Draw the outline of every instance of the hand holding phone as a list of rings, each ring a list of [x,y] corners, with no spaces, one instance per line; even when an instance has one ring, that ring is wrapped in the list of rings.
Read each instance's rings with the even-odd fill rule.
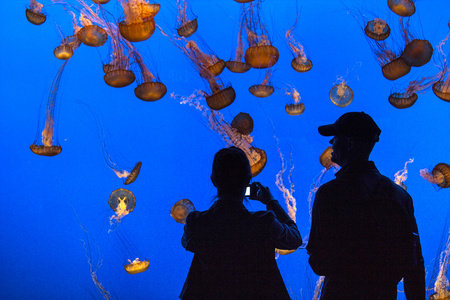
[[[257,182],[253,182],[246,190],[246,196],[250,199],[259,201],[264,204],[267,204],[269,201],[274,200],[273,196],[270,191],[268,187],[263,186],[261,183]]]

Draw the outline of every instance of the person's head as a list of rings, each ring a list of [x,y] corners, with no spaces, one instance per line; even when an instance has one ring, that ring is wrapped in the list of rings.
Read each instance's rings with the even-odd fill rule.
[[[376,142],[378,142],[381,131],[373,119],[368,115],[363,112],[350,112],[344,114],[337,119],[335,123],[318,127],[319,133],[324,136],[333,136],[329,143],[333,145],[332,161],[342,166],[352,161],[364,161],[368,160],[371,153]]]
[[[249,183],[252,177],[249,161],[245,153],[239,148],[233,146],[228,148],[224,148],[220,150],[215,154],[212,169],[211,179],[218,192],[218,197],[230,199],[242,200],[244,196],[245,190]]]

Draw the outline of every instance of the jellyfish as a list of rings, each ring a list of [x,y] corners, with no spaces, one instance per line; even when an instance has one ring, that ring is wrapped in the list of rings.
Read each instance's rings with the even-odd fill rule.
[[[166,86],[155,77],[146,66],[143,61],[142,57],[139,52],[133,48],[132,55],[140,68],[142,77],[141,82],[135,89],[134,92],[137,98],[141,99],[140,100],[153,102],[163,98],[167,91]]]
[[[231,123],[231,127],[235,129],[239,133],[243,135],[248,135],[252,133],[254,125],[253,120],[249,114],[241,112],[237,115],[236,115]]]
[[[99,4],[106,4],[111,0],[92,0],[92,2]]]
[[[86,45],[92,47],[98,47],[103,45],[106,41],[108,36],[105,30],[101,27],[93,23],[93,19],[91,15],[84,9],[80,12],[80,21],[83,27],[77,32],[78,39]]]
[[[286,104],[285,109],[286,113],[292,116],[295,116],[303,114],[305,107],[303,103],[300,103],[300,95],[298,91],[293,87],[289,85],[288,84],[285,90],[285,94],[289,96],[290,96],[294,103]]]
[[[201,50],[195,41],[189,40],[185,47],[185,53],[188,57],[194,64],[199,72],[200,76],[205,79],[211,79],[211,75],[215,77],[221,74],[225,67],[225,61],[218,58],[208,47],[208,51],[212,54],[207,54]]]
[[[440,42],[436,48],[437,49],[437,53],[439,57],[439,64],[437,64],[441,71],[436,75],[439,79],[433,84],[432,89],[435,95],[440,99],[447,102],[450,102],[450,77],[448,73],[448,66],[447,57],[444,52],[443,47],[449,39],[450,34],[446,34],[448,35]]]
[[[329,169],[333,167],[336,168],[339,166],[331,160],[333,151],[332,146],[329,146],[322,152],[319,158],[319,161],[322,166],[328,170]]]
[[[248,3],[253,1],[255,0],[234,0],[235,2],[242,3]]]
[[[183,97],[172,93],[170,97],[181,99],[181,104],[187,104],[199,110],[207,120],[210,129],[220,134],[227,146],[234,146],[243,150],[249,160],[251,169],[252,176],[254,177],[261,173],[267,162],[267,156],[265,151],[256,147],[252,146],[253,141],[253,137],[249,135],[243,135],[225,121],[223,115],[218,111],[210,109],[199,102],[204,98],[205,93],[201,91],[197,91],[188,97]]]
[[[55,156],[62,152],[62,148],[59,144],[56,132],[57,118],[55,114],[56,110],[57,93],[59,88],[60,81],[65,67],[69,60],[66,60],[62,65],[58,71],[52,83],[46,106],[45,118],[44,125],[42,131],[39,123],[35,139],[32,145],[29,146],[32,152],[38,155],[47,156]],[[41,123],[41,120],[38,122]]]
[[[399,23],[402,35],[405,45],[405,47],[401,55],[402,60],[408,65],[412,67],[419,67],[424,65],[429,62],[432,56],[433,52],[433,48],[428,40],[420,39],[415,38],[410,29],[409,20],[405,26],[401,17]]]
[[[407,190],[407,188],[405,184],[404,183],[407,179],[408,169],[407,171],[407,166],[408,164],[413,162],[415,160],[413,159],[409,159],[409,160],[405,162],[404,168],[395,173],[394,177],[395,177],[394,181],[397,185],[401,186],[404,190]]]
[[[450,239],[449,224],[449,220],[448,216],[447,216],[442,236],[439,247],[437,253],[433,270],[429,284],[427,290],[433,293],[429,297],[430,300],[445,300],[450,298],[450,283],[447,275],[450,259]]]
[[[261,84],[259,84],[253,85],[249,87],[249,92],[253,95],[259,98],[264,98],[270,96],[274,91],[275,90],[273,86],[269,85],[269,81],[272,74],[273,73],[271,68],[269,68],[266,72],[264,79]]]
[[[119,1],[124,11],[125,19],[119,22],[119,26],[120,34],[127,40],[131,42],[140,42],[149,39],[153,34],[155,30],[155,23],[154,16],[159,12],[160,4],[151,4],[144,0],[119,0]]]
[[[296,26],[298,19],[299,15],[298,14],[294,26],[289,29],[286,33],[285,37],[288,44],[294,56],[291,62],[291,65],[294,70],[301,73],[307,72],[311,69],[313,65],[311,60],[307,56],[304,49],[303,45],[296,41],[292,33]]]
[[[279,52],[277,48],[273,46],[268,36],[268,33],[265,25],[261,21],[260,17],[261,13],[262,0],[256,0],[255,2],[251,3],[247,13],[245,14],[246,20],[246,26],[247,40],[249,46],[245,52],[244,58],[246,62],[253,68],[261,69],[271,67],[276,64],[279,58]]]
[[[408,17],[412,16],[415,12],[415,6],[414,1],[410,0],[388,0],[388,7],[396,14],[402,17]]]
[[[35,25],[39,25],[43,24],[46,20],[46,15],[42,12],[43,4],[40,3],[35,0],[30,0],[30,3],[29,8],[26,9],[26,17],[29,22]]]
[[[54,56],[59,59],[64,60],[71,58],[75,50],[81,45],[81,41],[78,38],[76,34],[80,29],[80,28],[77,23],[77,21],[75,15],[72,11],[69,11],[69,14],[73,17],[74,34],[70,36],[64,37],[62,31],[58,26],[58,30],[61,35],[62,39],[62,40],[61,44],[54,49]]]
[[[110,217],[110,224],[113,224],[115,220],[115,222],[121,222],[122,218],[132,212],[136,204],[136,200],[134,194],[130,191],[124,188],[120,188],[113,191],[110,196],[108,202],[111,208],[116,214]]]
[[[177,16],[177,32],[180,37],[185,37],[185,38],[189,37],[195,33],[197,31],[198,27],[197,18],[192,19],[194,20],[189,20],[187,13],[187,0],[177,0],[178,15]]]
[[[345,107],[349,105],[353,100],[353,90],[346,84],[346,80],[342,77],[338,77],[338,82],[340,83],[335,84],[331,89],[329,93],[329,96],[332,102],[337,106],[341,107]]]
[[[441,188],[449,188],[450,186],[450,165],[449,165],[445,163],[438,163],[433,169],[431,172],[427,169],[421,169],[420,171],[420,175],[425,179],[431,183],[436,185]]]
[[[226,62],[227,69],[234,73],[244,73],[250,70],[251,66],[247,63],[243,61],[244,55],[244,45],[242,35],[244,29],[245,15],[245,7],[241,5],[241,12],[240,17],[238,34],[236,51],[234,57]]]
[[[172,206],[170,214],[172,217],[177,223],[186,224],[186,219],[189,213],[195,210],[195,208],[192,202],[188,199],[181,199]]]
[[[390,30],[391,32],[389,25],[384,20],[379,18],[375,18],[374,20],[368,21],[364,29],[366,36],[374,40],[378,41],[385,40],[390,34]]]

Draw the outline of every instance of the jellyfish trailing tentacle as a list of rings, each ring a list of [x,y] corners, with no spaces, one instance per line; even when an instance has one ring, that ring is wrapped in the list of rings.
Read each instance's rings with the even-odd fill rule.
[[[412,158],[405,162],[404,168],[395,173],[394,178],[394,182],[398,185],[402,187],[403,189],[407,190],[407,188],[405,184],[404,183],[407,179],[408,170],[407,169],[408,164],[414,162],[414,158]]]
[[[430,182],[430,183],[435,184],[440,188],[449,188],[450,186],[450,165],[449,165],[445,163],[438,163],[433,169],[431,172],[427,169],[426,168],[420,170],[420,175],[425,179]]]
[[[305,109],[305,105],[304,104],[300,102],[301,98],[299,92],[292,86],[288,84],[287,83],[287,87],[283,90],[285,90],[285,94],[289,96],[293,100],[293,104],[292,102],[288,104],[285,105],[285,109],[286,113],[292,116],[302,115]]]

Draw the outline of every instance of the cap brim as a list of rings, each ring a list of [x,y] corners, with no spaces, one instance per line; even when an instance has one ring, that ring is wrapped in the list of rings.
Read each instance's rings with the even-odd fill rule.
[[[327,125],[319,126],[318,129],[319,133],[323,136],[335,136],[337,132],[336,128],[335,128],[334,124],[331,124]]]

